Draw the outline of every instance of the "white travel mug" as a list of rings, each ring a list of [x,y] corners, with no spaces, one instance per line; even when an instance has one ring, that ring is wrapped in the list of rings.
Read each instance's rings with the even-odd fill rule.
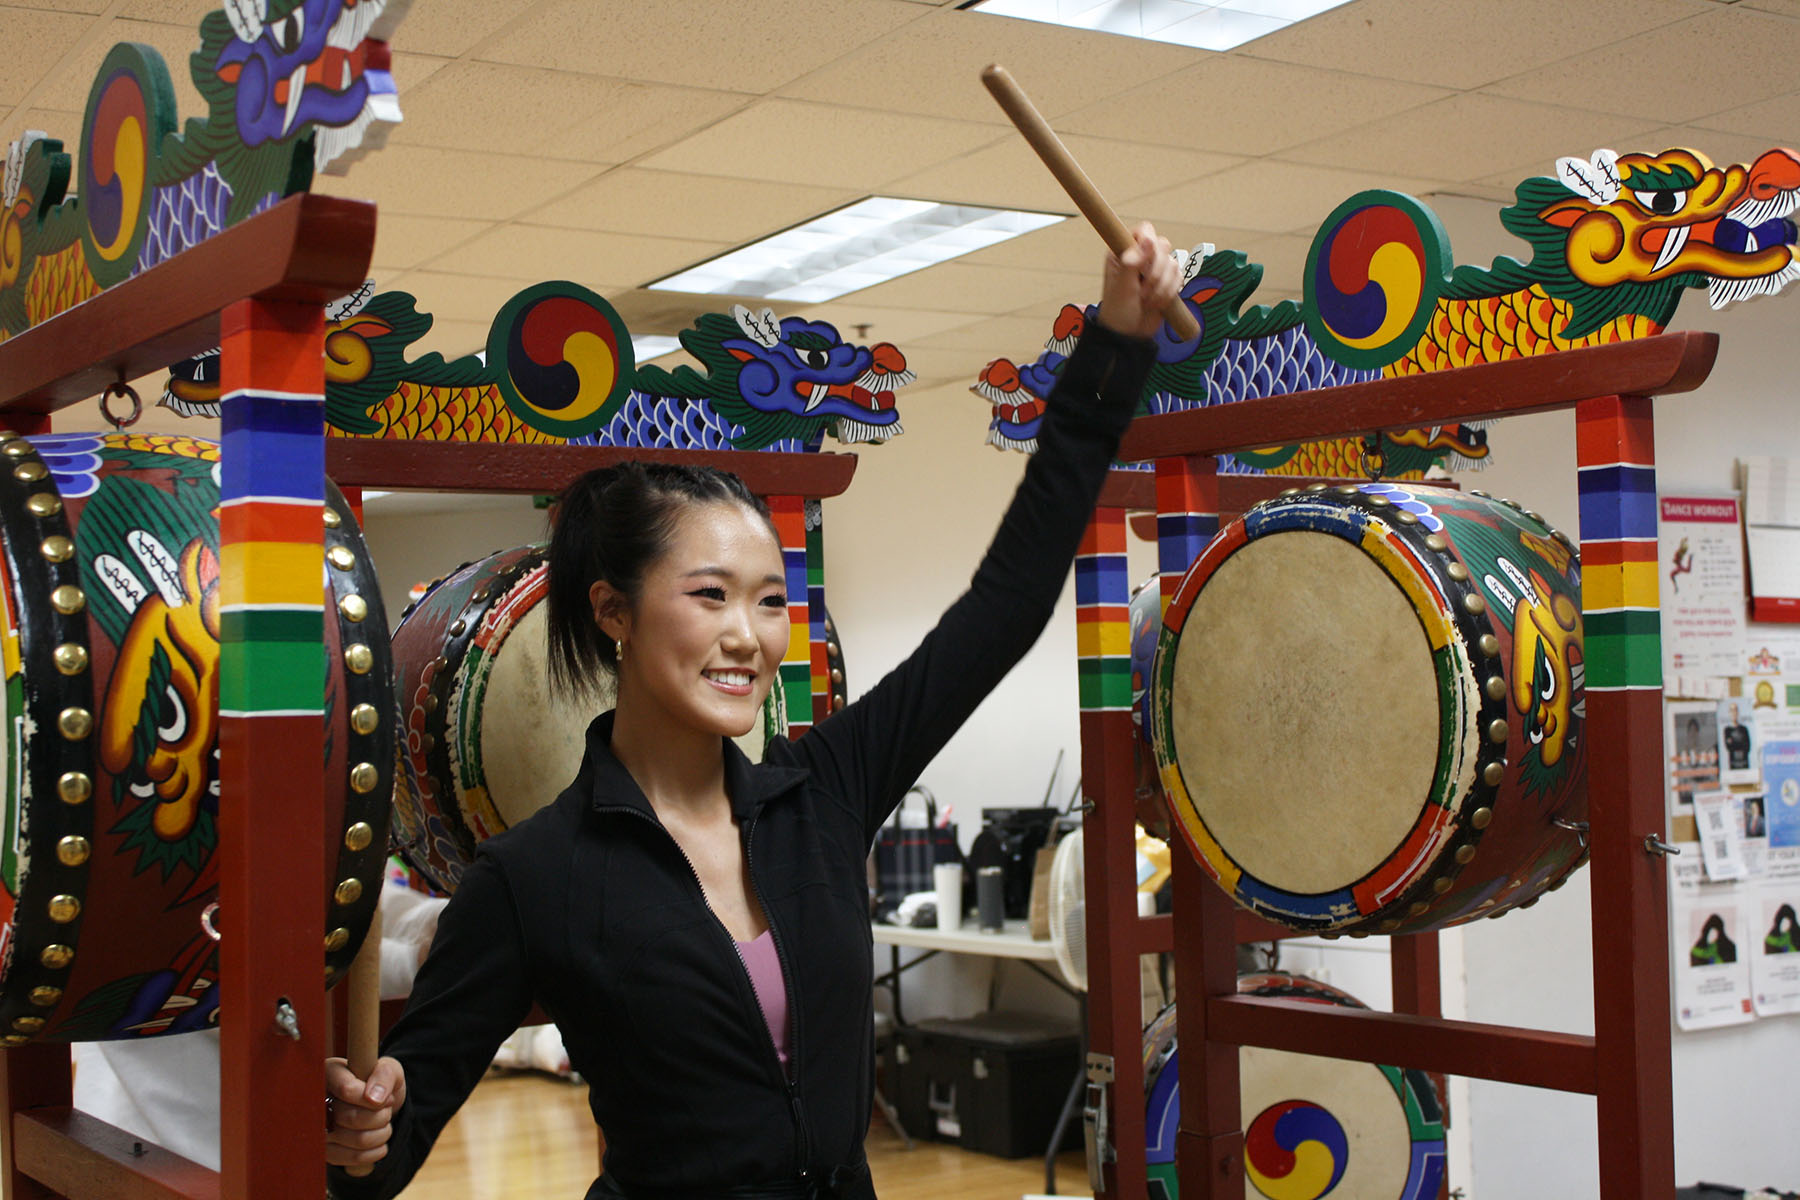
[[[961,863],[937,863],[933,870],[933,879],[936,896],[937,916],[937,928],[942,931],[953,931],[960,928],[962,912],[963,878],[963,867]]]

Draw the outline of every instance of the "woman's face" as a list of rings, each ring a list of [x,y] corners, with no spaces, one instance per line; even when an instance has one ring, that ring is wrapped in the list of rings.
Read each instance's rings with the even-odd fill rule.
[[[620,698],[660,709],[662,717],[684,727],[737,738],[756,723],[789,643],[788,600],[781,549],[765,518],[736,503],[707,503],[689,507],[680,518],[666,553],[646,570],[637,603],[625,619]]]

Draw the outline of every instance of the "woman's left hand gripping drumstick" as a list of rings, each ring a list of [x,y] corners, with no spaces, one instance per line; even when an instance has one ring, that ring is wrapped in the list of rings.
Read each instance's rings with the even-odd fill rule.
[[[390,1057],[381,1057],[366,1080],[357,1078],[344,1058],[326,1059],[326,1077],[331,1116],[327,1136],[327,1162],[333,1165],[365,1168],[386,1156],[395,1112],[405,1100],[406,1088],[402,1064]]]
[[[1102,297],[1098,317],[1101,324],[1118,334],[1143,339],[1152,338],[1163,325],[1165,309],[1174,301],[1181,286],[1181,273],[1167,239],[1159,237],[1147,221],[1132,229],[1132,245],[1121,254],[1109,254],[1104,268]]]

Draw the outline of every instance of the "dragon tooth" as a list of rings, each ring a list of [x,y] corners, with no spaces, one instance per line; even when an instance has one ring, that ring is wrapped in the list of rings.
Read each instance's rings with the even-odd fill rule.
[[[288,80],[288,94],[281,132],[284,139],[292,130],[298,114],[305,86],[306,64],[295,68]]]
[[[1685,244],[1690,232],[1690,226],[1682,225],[1670,229],[1651,271],[1654,274],[1673,262]]]
[[[812,391],[805,407],[805,412],[810,413],[816,409],[829,395],[829,386],[823,383],[815,383],[812,387]]]

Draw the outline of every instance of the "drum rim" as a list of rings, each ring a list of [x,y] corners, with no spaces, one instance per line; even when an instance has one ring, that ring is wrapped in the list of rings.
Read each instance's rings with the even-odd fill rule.
[[[355,958],[371,925],[385,878],[396,763],[396,688],[391,640],[377,573],[355,514],[334,481],[325,478],[324,507],[338,517],[337,524],[326,523],[324,544],[331,599],[342,649],[358,643],[369,647],[372,663],[368,671],[340,670],[348,740],[345,748],[344,811],[342,826],[336,833],[336,865],[326,900],[326,987],[332,986]],[[377,725],[367,733],[357,732],[347,715],[365,703],[377,713]],[[375,769],[375,784],[365,792],[358,792],[351,779],[364,765]],[[363,600],[365,616],[352,621],[346,600],[353,596]],[[339,547],[350,552],[351,566],[339,569],[330,554]],[[358,825],[368,825],[369,836],[358,850],[350,831]],[[329,948],[341,932],[347,935],[336,949]]]
[[[91,853],[94,838],[95,734],[78,739],[55,736],[59,713],[74,707],[95,714],[86,604],[65,615],[46,603],[40,615],[20,602],[30,594],[48,598],[56,587],[83,588],[78,554],[55,562],[44,550],[51,537],[73,540],[73,529],[54,474],[33,480],[30,466],[45,467],[34,440],[0,430],[9,465],[0,497],[0,519],[12,592],[7,601],[17,627],[25,713],[37,732],[25,752],[29,794],[42,799],[25,834],[27,866],[16,898],[13,935],[0,993],[0,1046],[19,1046],[39,1039],[62,1008],[79,950],[89,874],[87,856],[72,866],[55,853],[65,836],[85,839]],[[66,675],[56,666],[55,649],[63,645],[79,647],[81,670]],[[75,773],[86,783],[85,794],[75,803],[59,798],[58,780]],[[54,897],[73,896],[78,906],[71,920],[57,921],[49,914]],[[34,495],[54,496],[56,502],[45,516],[32,513],[25,504]],[[44,959],[53,946],[67,951],[50,957],[62,965],[52,968]]]
[[[1482,808],[1491,814],[1501,787],[1485,780],[1490,763],[1507,764],[1506,746],[1474,735],[1475,731],[1508,716],[1506,701],[1476,690],[1474,706],[1450,721],[1440,720],[1439,762],[1452,757],[1450,770],[1440,770],[1411,835],[1367,876],[1326,894],[1293,893],[1252,878],[1212,836],[1187,789],[1171,728],[1174,669],[1182,631],[1198,594],[1226,560],[1253,541],[1287,532],[1314,532],[1336,536],[1370,552],[1368,557],[1405,591],[1430,645],[1432,630],[1425,625],[1416,588],[1429,588],[1441,602],[1433,610],[1447,614],[1443,647],[1433,647],[1433,660],[1442,680],[1447,669],[1479,678],[1504,671],[1500,658],[1481,652],[1481,637],[1495,631],[1484,602],[1471,614],[1465,597],[1479,593],[1473,577],[1456,582],[1445,570],[1459,560],[1449,539],[1440,539],[1441,551],[1427,544],[1433,533],[1423,522],[1408,524],[1392,519],[1394,484],[1341,485],[1329,491],[1324,484],[1259,503],[1221,530],[1186,571],[1165,609],[1152,673],[1152,745],[1174,824],[1204,870],[1241,905],[1292,928],[1328,933],[1392,932],[1433,927],[1431,905],[1475,859],[1487,821],[1479,829],[1469,815]],[[1462,770],[1459,761],[1469,740],[1477,743],[1471,784],[1459,809],[1449,809],[1442,794]],[[1396,870],[1393,865],[1425,827],[1427,837],[1404,858],[1417,865]],[[1407,483],[1406,493],[1442,494],[1447,490]],[[1386,899],[1370,907],[1368,893],[1376,882]],[[1463,847],[1469,848],[1468,862],[1455,861]],[[1403,567],[1414,576],[1409,582],[1395,573]]]

